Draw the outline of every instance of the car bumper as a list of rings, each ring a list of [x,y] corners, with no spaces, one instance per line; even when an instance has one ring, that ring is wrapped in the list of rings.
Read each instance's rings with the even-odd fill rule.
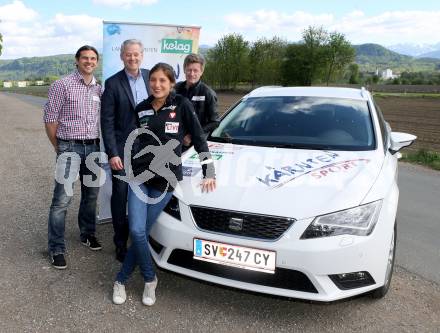
[[[327,302],[354,296],[379,288],[384,284],[384,280],[389,249],[395,219],[396,203],[394,200],[383,204],[377,225],[370,236],[353,236],[347,235],[301,240],[301,235],[313,219],[298,220],[276,241],[266,241],[249,239],[199,230],[194,223],[189,207],[180,202],[181,222],[165,213],[161,214],[151,233],[152,256],[159,267],[194,278],[230,287],[280,296]],[[263,273],[234,268],[213,263],[207,263],[192,259],[193,238],[197,238],[241,246],[276,251],[276,274]],[[369,272],[374,281],[368,286],[344,290],[338,287],[329,276],[337,274],[356,272]]]

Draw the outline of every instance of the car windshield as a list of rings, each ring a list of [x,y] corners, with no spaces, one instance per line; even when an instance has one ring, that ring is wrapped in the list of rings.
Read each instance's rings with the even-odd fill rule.
[[[374,133],[369,109],[366,101],[338,98],[316,97],[291,97],[277,96],[273,97],[265,97],[245,98],[236,105],[222,120],[218,128],[211,133],[209,141],[226,142],[249,145],[281,147],[305,149],[340,150],[374,150],[376,145]]]

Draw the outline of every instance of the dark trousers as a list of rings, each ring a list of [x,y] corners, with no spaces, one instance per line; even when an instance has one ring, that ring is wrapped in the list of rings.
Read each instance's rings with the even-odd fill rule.
[[[122,181],[115,177],[112,177],[112,185],[111,208],[112,220],[114,231],[114,235],[113,240],[116,248],[126,249],[129,233],[127,214],[127,205],[128,185],[126,182]],[[119,171],[112,170],[112,175],[125,175],[125,170],[117,170]]]

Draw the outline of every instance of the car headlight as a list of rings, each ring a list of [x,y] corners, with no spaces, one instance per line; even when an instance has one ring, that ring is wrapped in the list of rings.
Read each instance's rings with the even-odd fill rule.
[[[180,210],[179,205],[179,201],[173,194],[170,200],[164,209],[165,210],[163,211],[172,216],[178,220],[181,220]]]
[[[371,203],[370,203],[345,210],[336,212],[329,214],[316,217],[312,223],[308,227],[302,235],[300,239],[306,239],[324,237],[346,234],[352,235],[365,236],[371,234],[377,222],[382,203],[382,199]]]

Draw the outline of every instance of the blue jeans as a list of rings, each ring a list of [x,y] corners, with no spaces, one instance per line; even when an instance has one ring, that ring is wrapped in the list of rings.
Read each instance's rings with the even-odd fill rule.
[[[92,176],[91,181],[96,180],[97,176],[86,167],[85,160],[90,153],[99,151],[99,146],[94,144],[79,144],[72,141],[64,141],[58,140],[57,161],[56,172],[64,177],[63,184],[57,181],[61,179],[56,177],[51,207],[50,207],[48,223],[48,249],[50,255],[65,254],[65,242],[64,238],[65,228],[65,217],[73,195],[73,184],[79,174],[81,182],[81,198],[78,216],[78,222],[81,240],[84,241],[89,236],[94,236],[96,228],[96,212],[99,187],[89,187],[84,184],[84,176],[88,175]],[[77,153],[70,155],[75,157],[68,157],[69,153]]]
[[[128,192],[128,210],[129,230],[132,243],[128,250],[120,272],[117,274],[116,281],[125,284],[138,263],[145,282],[150,282],[154,280],[155,274],[154,268],[148,245],[148,237],[151,229],[158,217],[165,207],[171,198],[173,192],[167,192],[163,193],[152,187],[141,183],[140,188],[143,193],[150,198],[158,198],[164,193],[164,197],[157,203],[146,203],[134,193],[130,185]]]

